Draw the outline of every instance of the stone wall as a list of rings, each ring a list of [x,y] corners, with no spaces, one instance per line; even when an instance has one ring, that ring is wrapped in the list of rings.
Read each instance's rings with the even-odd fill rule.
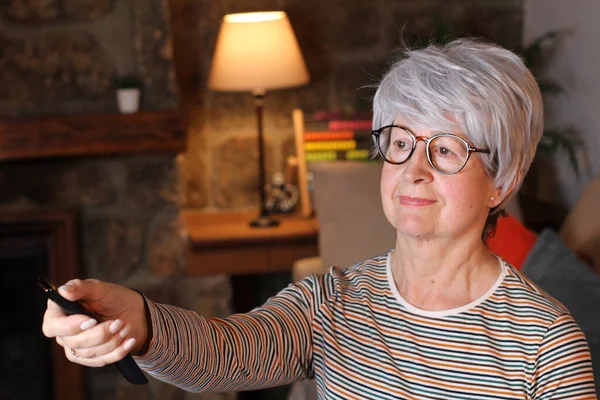
[[[0,99],[0,115],[56,114],[95,111],[116,111],[113,79],[117,76],[136,74],[142,77],[144,84],[143,109],[164,109],[178,107],[177,93],[172,70],[170,35],[166,27],[167,4],[159,0],[147,2],[99,0],[62,0],[34,1],[12,0],[0,4],[0,42],[3,51],[0,57],[0,85],[2,92]]]

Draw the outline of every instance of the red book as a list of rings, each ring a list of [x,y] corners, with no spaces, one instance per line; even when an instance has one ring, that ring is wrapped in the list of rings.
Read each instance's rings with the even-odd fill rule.
[[[307,141],[335,140],[349,140],[353,139],[354,135],[353,131],[307,131],[304,135],[304,140]]]
[[[370,130],[372,127],[372,120],[333,120],[329,122],[329,130],[338,130],[342,129],[353,130]]]

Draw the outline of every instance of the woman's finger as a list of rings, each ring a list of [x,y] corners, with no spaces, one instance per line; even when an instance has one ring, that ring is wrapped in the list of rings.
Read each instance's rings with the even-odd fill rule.
[[[89,348],[101,345],[111,340],[112,337],[122,329],[124,323],[120,320],[116,320],[112,321],[107,321],[91,327],[74,335],[68,336],[63,336],[63,341],[66,346],[73,349]]]
[[[70,316],[65,315],[64,311],[52,301],[48,300],[46,312],[44,314],[42,329],[45,336],[50,338],[58,336],[71,336],[76,334],[87,328],[94,326],[97,322],[96,320],[87,316],[79,314]]]
[[[72,362],[81,364],[80,360],[84,360],[78,357],[75,350],[68,348],[70,347],[64,346],[63,345],[65,355],[68,360]]]
[[[79,357],[89,359],[98,358],[108,354],[120,346],[127,338],[130,328],[131,327],[127,326],[117,333],[113,335],[111,339],[99,345],[91,347],[85,348],[76,348],[75,351]]]
[[[99,357],[93,358],[87,358],[79,357],[76,350],[74,351],[75,355],[70,349],[65,347],[65,356],[71,361],[89,367],[102,367],[106,365],[114,363],[124,358],[131,350],[135,344],[135,339],[131,338],[125,340],[122,344],[109,353]]]

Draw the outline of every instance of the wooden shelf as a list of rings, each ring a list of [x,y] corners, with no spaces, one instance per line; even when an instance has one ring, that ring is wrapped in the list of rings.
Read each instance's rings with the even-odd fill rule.
[[[187,251],[186,273],[191,276],[211,274],[255,274],[290,271],[295,260],[318,255],[318,221],[314,218],[304,218],[297,215],[285,215],[275,217],[281,221],[280,226],[265,228],[254,228],[249,226],[248,222],[257,216],[257,212],[223,212],[209,213],[193,210],[182,210],[181,217],[189,244]]]
[[[141,112],[133,114],[80,114],[40,117],[0,119],[0,161],[17,160],[50,157],[154,152],[159,153],[177,153],[185,150],[186,132],[181,112],[178,110],[166,111]]]

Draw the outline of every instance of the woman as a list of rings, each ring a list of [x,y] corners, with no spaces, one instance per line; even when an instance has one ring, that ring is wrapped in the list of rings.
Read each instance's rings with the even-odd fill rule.
[[[80,315],[65,317],[54,304],[49,302],[43,325],[44,333],[62,345],[69,360],[91,367],[115,362],[131,351],[139,365],[154,376],[191,391],[232,391],[280,385],[314,376],[320,398],[395,398],[596,399],[589,350],[583,333],[563,306],[545,294],[485,247],[481,238],[493,230],[497,213],[519,186],[533,158],[542,130],[542,99],[534,78],[516,55],[499,47],[462,39],[445,46],[407,52],[406,57],[394,64],[380,83],[374,101],[374,136],[378,153],[385,159],[381,177],[381,192],[385,215],[398,232],[394,250],[346,269],[333,268],[322,276],[313,276],[282,291],[257,310],[223,319],[207,319],[179,308],[154,303],[126,288],[93,280],[68,282],[59,291],[70,300],[82,299],[107,321],[100,323]]]

